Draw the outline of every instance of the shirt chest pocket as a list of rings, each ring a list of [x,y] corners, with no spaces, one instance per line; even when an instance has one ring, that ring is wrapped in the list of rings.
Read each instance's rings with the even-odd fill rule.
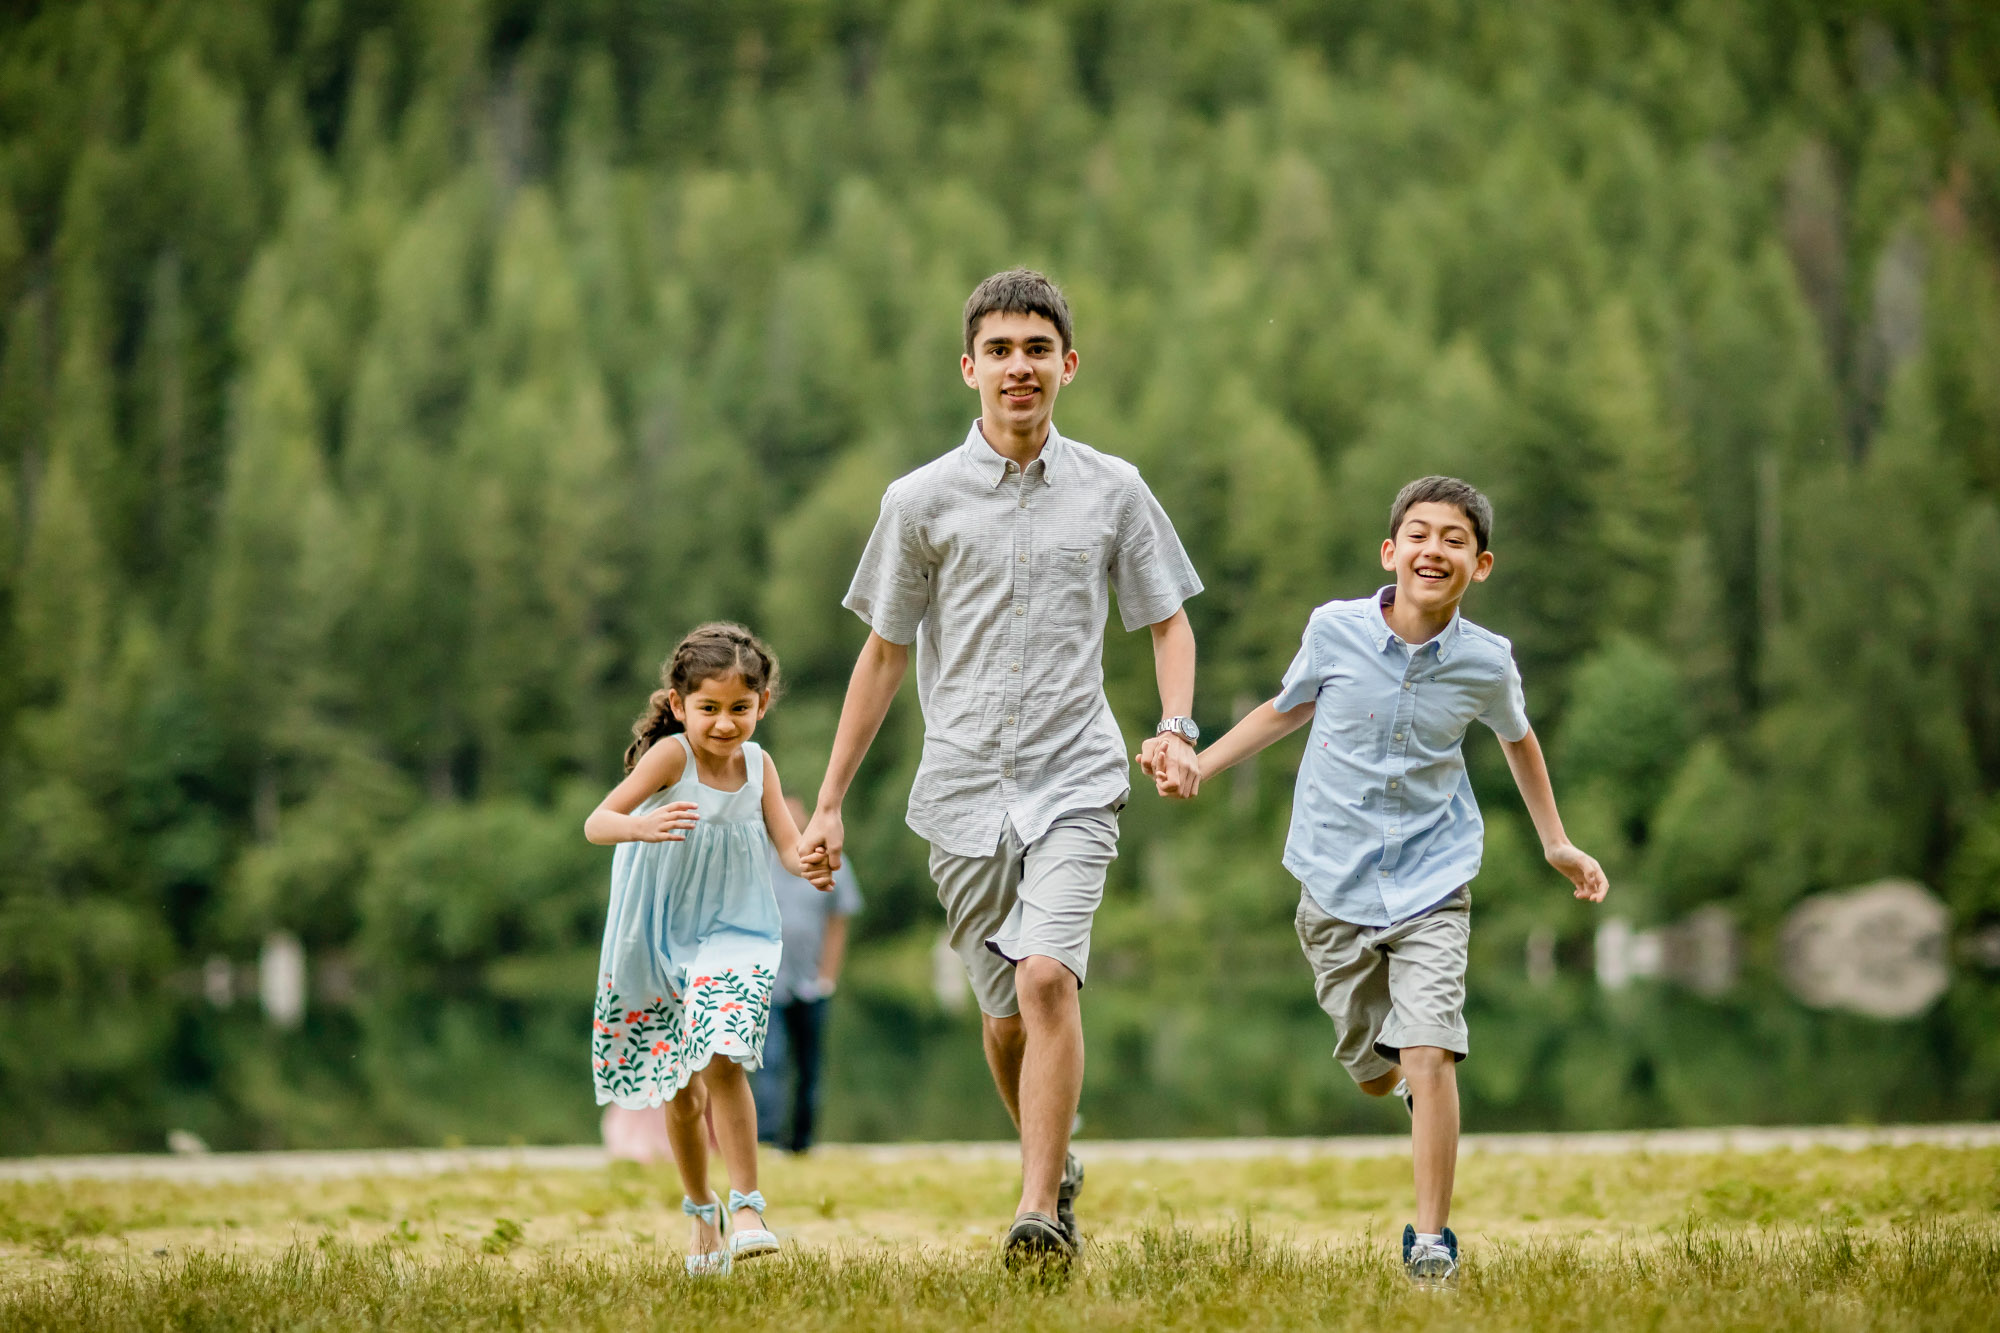
[[[1105,574],[1104,570],[1105,548],[1101,542],[1078,541],[1066,544],[1053,544],[1043,549],[1035,592],[1043,613],[1051,623],[1068,627],[1085,628],[1104,619]]]
[[[1476,701],[1464,689],[1456,688],[1450,682],[1422,682],[1416,697],[1413,723],[1415,738],[1423,750],[1430,753],[1443,753],[1458,745],[1476,714]]]

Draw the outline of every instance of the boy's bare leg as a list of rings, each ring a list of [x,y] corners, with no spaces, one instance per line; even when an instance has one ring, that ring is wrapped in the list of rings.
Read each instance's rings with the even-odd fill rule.
[[[681,1090],[664,1108],[668,1135],[676,1167],[682,1181],[684,1194],[698,1205],[710,1202],[707,1125],[705,1119],[707,1093],[698,1077]],[[690,1253],[703,1253],[721,1249],[721,1239],[718,1230],[694,1216]]]
[[[1018,1134],[1021,1126],[1020,1103],[1020,1080],[1026,1040],[1025,1025],[1017,1012],[1005,1018],[982,1014],[982,1037],[985,1056],[997,1090]]]
[[[732,1059],[718,1056],[699,1075],[713,1103],[715,1135],[727,1168],[732,1189],[747,1194],[757,1190],[756,1115],[753,1093],[744,1069]],[[764,1226],[755,1211],[747,1208],[735,1211],[731,1223],[737,1230],[760,1229]]]
[[[1423,1234],[1440,1234],[1448,1221],[1454,1184],[1460,1125],[1458,1094],[1453,1053],[1436,1047],[1406,1047],[1401,1051],[1403,1076],[1407,1079],[1413,1100],[1413,1160],[1416,1196],[1416,1229]]]
[[[1078,981],[1067,966],[1051,958],[1031,954],[1016,965],[1015,978],[1025,1042],[1020,1065],[1017,1120],[1022,1140],[1023,1193],[1016,1214],[1032,1211],[1053,1216],[1081,1088],[1084,1064]]]

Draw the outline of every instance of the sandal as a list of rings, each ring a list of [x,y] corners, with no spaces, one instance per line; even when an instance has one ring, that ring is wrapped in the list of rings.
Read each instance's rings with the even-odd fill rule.
[[[731,1270],[732,1258],[729,1246],[729,1213],[723,1210],[720,1199],[698,1206],[690,1197],[684,1196],[682,1204],[683,1214],[706,1223],[715,1228],[723,1244],[721,1249],[688,1254],[685,1258],[686,1272],[691,1276],[727,1275]]]
[[[774,1253],[780,1249],[780,1242],[773,1232],[760,1228],[740,1230],[729,1237],[728,1247],[732,1255],[739,1258],[749,1258]],[[753,1190],[747,1194],[731,1189],[729,1199],[729,1207],[732,1217],[735,1210],[747,1208],[757,1213],[761,1224],[767,1203],[761,1191]]]

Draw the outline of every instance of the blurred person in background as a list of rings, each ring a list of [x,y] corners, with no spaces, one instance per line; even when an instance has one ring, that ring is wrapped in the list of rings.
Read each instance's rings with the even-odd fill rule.
[[[864,905],[851,866],[845,863],[833,872],[833,892],[825,894],[785,869],[775,844],[771,850],[772,878],[782,921],[783,950],[772,998],[773,1012],[761,1067],[753,1077],[761,1140],[799,1154],[809,1150],[815,1135],[823,1036],[829,999],[835,991],[845,955],[849,921]],[[801,799],[788,795],[787,806],[801,828],[809,818]],[[787,1065],[790,1076],[789,1115],[786,1106]]]

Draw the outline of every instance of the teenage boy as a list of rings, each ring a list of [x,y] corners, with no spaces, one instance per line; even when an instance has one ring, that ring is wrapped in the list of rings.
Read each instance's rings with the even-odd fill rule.
[[[1206,781],[1310,722],[1313,728],[1298,773],[1284,865],[1303,885],[1295,927],[1314,974],[1318,1002],[1337,1024],[1335,1056],[1367,1095],[1398,1095],[1411,1111],[1417,1219],[1402,1237],[1405,1268],[1418,1281],[1449,1279],[1457,1268],[1457,1241],[1447,1224],[1460,1129],[1455,1065],[1469,1050],[1463,1013],[1472,880],[1482,862],[1483,826],[1461,755],[1463,735],[1476,718],[1496,732],[1550,864],[1573,883],[1575,898],[1601,903],[1609,887],[1599,863],[1570,843],[1563,830],[1541,749],[1526,716],[1520,679],[1509,641],[1459,617],[1460,601],[1492,568],[1490,502],[1459,479],[1432,476],[1408,484],[1395,498],[1380,561],[1396,581],[1367,598],[1329,602],[1314,611],[1278,694],[1199,755],[1198,781]],[[1176,775],[1141,756],[1163,795],[1192,796]]]
[[[1072,1205],[1083,1175],[1068,1146],[1085,1064],[1078,992],[1086,977],[1092,916],[1100,902],[1130,784],[1122,738],[1103,691],[1102,644],[1111,591],[1127,631],[1150,626],[1163,722],[1143,748],[1150,768],[1189,792],[1198,788],[1191,719],[1196,644],[1182,605],[1202,587],[1169,519],[1133,466],[1061,435],[1051,423],[1056,397],[1078,368],[1064,295],[1042,274],[1016,268],[982,281],[964,306],[962,379],[979,393],[980,415],[958,447],[892,483],[844,603],[870,627],[846,695],[823,785],[800,847],[823,847],[836,868],[843,852],[842,800],[902,681],[913,641],[925,738],[906,819],[931,844],[930,871],[982,1013],[983,1045],[993,1079],[1022,1140],[1022,1196],[1004,1244],[1010,1260],[1040,1256],[1067,1262],[1079,1243]]]

